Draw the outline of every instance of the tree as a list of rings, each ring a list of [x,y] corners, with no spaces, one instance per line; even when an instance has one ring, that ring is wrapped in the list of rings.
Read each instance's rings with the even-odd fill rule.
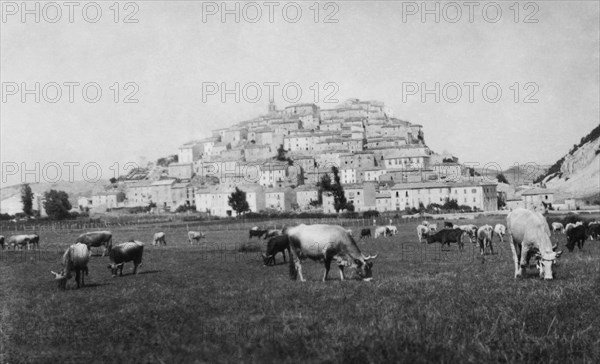
[[[334,209],[338,212],[343,209],[347,209],[347,201],[345,197],[344,191],[340,181],[339,172],[338,168],[334,165],[331,170],[334,176],[334,184],[331,184],[329,192],[332,192],[334,199]]]
[[[280,144],[279,148],[277,149],[277,153],[276,160],[281,161],[287,161],[286,155],[287,151],[284,148],[283,144]]]
[[[240,215],[246,212],[250,211],[249,205],[246,199],[246,192],[243,191],[236,187],[235,191],[230,195],[228,199],[228,203],[237,214]]]
[[[30,184],[24,184],[21,189],[21,199],[23,206],[23,212],[28,216],[32,216],[33,214],[33,200],[34,196],[30,186],[28,185]]]
[[[506,178],[506,177],[501,173],[496,176],[496,177],[499,183],[503,183],[507,184],[509,183]]]
[[[68,199],[68,194],[63,191],[51,190],[44,193],[45,200],[43,204],[46,212],[49,218],[57,220],[69,218],[70,216],[69,210],[72,208],[71,204]]]

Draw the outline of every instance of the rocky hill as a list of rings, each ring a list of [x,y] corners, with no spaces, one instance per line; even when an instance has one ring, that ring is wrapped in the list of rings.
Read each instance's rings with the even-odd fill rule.
[[[556,191],[555,200],[560,200],[566,198],[586,198],[597,195],[600,190],[600,124],[588,134],[563,157],[550,167],[547,174],[541,177],[538,181],[546,185],[546,187]]]
[[[71,182],[65,181],[59,181],[55,183],[42,182],[40,183],[33,183],[29,185],[34,193],[41,194],[52,189],[65,191],[69,196],[69,200],[73,206],[77,206],[77,199],[82,196],[90,196],[93,194],[104,190],[105,186],[110,183],[106,180],[101,180],[94,183],[83,181],[75,181]],[[0,190],[0,201],[11,197],[15,195],[20,195],[21,191],[21,185],[11,185],[13,186],[2,187]]]

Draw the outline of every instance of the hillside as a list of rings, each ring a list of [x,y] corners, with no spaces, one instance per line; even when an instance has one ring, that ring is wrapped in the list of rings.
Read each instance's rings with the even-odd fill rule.
[[[600,190],[600,125],[595,128],[587,135],[581,139],[580,143],[574,146],[565,156],[558,160],[540,180],[546,187],[556,191],[555,200],[560,200],[566,198],[587,198],[591,196],[597,195]]]
[[[60,190],[67,192],[70,201],[73,206],[77,206],[77,199],[82,196],[90,196],[95,192],[103,191],[105,186],[110,183],[106,180],[101,180],[94,183],[83,181],[77,181],[71,182],[65,181],[61,181],[54,183],[43,182],[30,184],[31,188],[34,193],[41,194],[51,189]],[[14,186],[2,187],[0,190],[0,200],[6,199],[15,195],[20,194],[21,185],[12,185]]]

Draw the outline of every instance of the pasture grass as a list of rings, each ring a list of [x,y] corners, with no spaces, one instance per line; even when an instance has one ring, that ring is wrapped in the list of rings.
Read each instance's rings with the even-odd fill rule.
[[[58,269],[61,254],[80,232],[45,232],[38,251],[1,251],[1,363],[47,363],[96,362],[126,363],[235,362],[402,362],[411,363],[434,362],[599,362],[600,355],[600,243],[588,240],[583,251],[564,252],[554,281],[541,281],[532,266],[524,279],[515,280],[510,246],[494,238],[495,254],[481,257],[477,247],[467,242],[461,253],[455,244],[442,250],[438,243],[428,246],[417,243],[415,222],[398,226],[399,234],[390,238],[358,240],[359,247],[366,254],[380,254],[374,262],[373,282],[360,282],[348,271],[351,279],[341,282],[336,266],[331,269],[328,282],[321,282],[323,263],[304,261],[303,268],[307,282],[289,281],[288,266],[278,257],[276,267],[264,267],[260,255],[267,244],[255,238],[249,243],[246,230],[210,232],[200,244],[189,245],[185,230],[167,231],[167,247],[154,247],[149,244],[154,231],[129,228],[113,231],[116,241],[125,241],[132,237],[147,243],[139,275],[131,275],[132,263],[126,263],[123,277],[111,278],[107,257],[101,257],[99,249],[91,260],[85,288],[75,289],[72,279],[66,291],[58,290],[49,271]],[[565,235],[556,235],[552,237],[564,251]],[[501,217],[474,221],[478,224],[502,222]]]

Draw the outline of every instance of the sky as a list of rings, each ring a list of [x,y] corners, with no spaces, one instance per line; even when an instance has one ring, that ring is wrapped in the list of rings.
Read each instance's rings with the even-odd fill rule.
[[[97,1],[98,8],[83,1],[71,10],[60,1],[56,7],[34,2],[1,2],[0,43],[0,80],[3,86],[0,107],[0,155],[3,186],[38,180],[109,178],[127,169],[127,162],[140,163],[176,153],[178,146],[190,140],[210,136],[211,130],[255,117],[267,111],[270,83],[279,109],[297,102],[314,102],[327,109],[349,98],[383,101],[401,119],[423,125],[427,145],[434,151],[454,153],[462,162],[499,164],[503,169],[529,162],[551,165],[600,122],[599,5],[598,1],[555,1],[520,3],[515,8],[514,1],[481,2],[471,9],[462,2],[428,2],[425,10],[421,2],[365,1],[325,2],[278,2],[266,3],[170,1],[127,2]],[[222,89],[234,90],[238,82],[239,100]]]

